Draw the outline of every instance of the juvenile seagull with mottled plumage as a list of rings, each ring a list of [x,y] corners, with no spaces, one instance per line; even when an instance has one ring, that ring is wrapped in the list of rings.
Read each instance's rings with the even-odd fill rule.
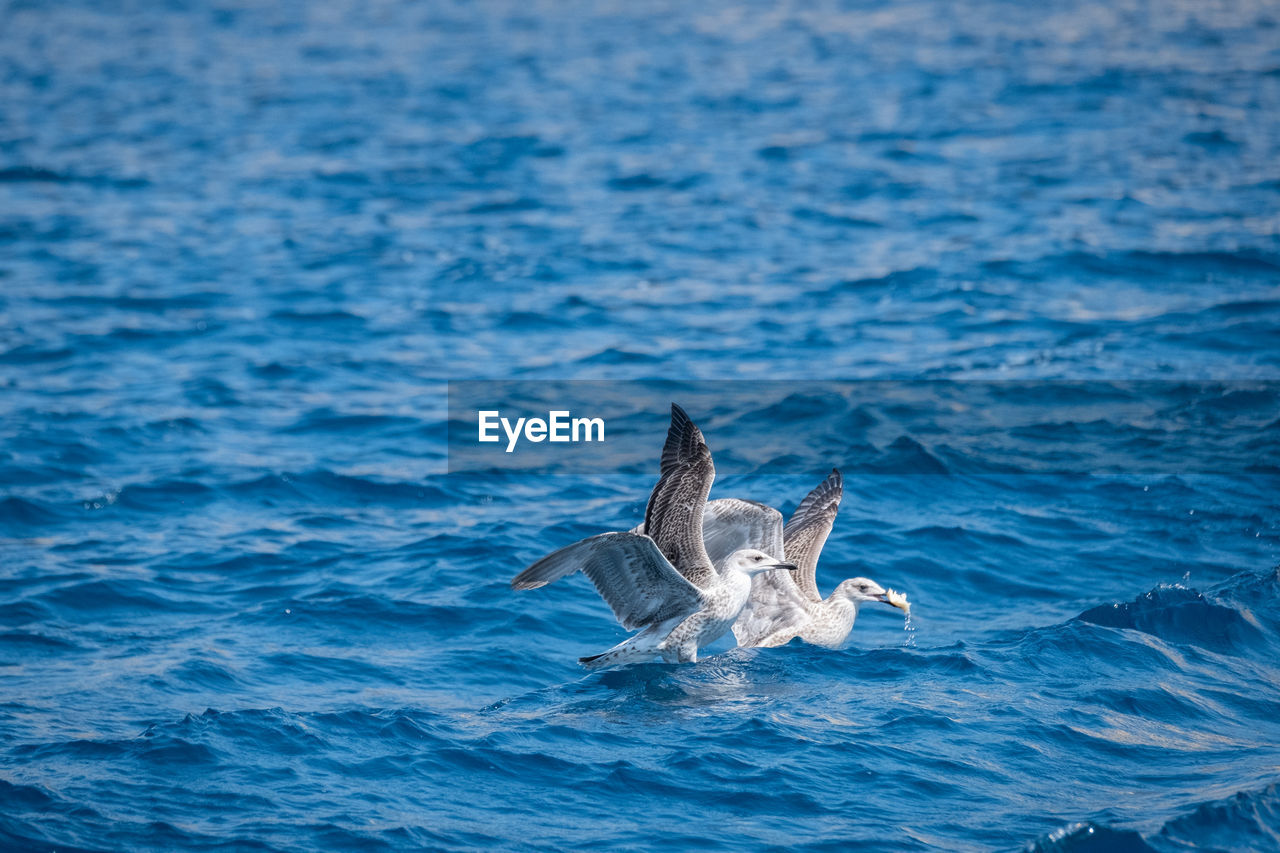
[[[841,646],[851,631],[861,603],[882,602],[906,610],[905,599],[890,597],[889,592],[870,579],[859,577],[843,580],[825,600],[816,586],[816,570],[820,553],[831,531],[843,493],[842,475],[835,470],[803,499],[784,528],[780,512],[763,504],[736,499],[719,500],[709,503],[704,514],[704,537],[712,560],[731,549],[754,545],[767,553],[784,556],[798,567],[794,573],[756,576],[752,583],[751,601],[736,620],[732,630],[741,647],[781,647],[797,636],[806,642],[833,648]]]
[[[751,597],[753,578],[796,570],[796,566],[757,548],[747,547],[727,552],[714,564],[703,542],[704,510],[714,477],[713,460],[700,431],[680,407],[673,403],[671,424],[662,454],[660,476],[647,503],[644,532],[604,533],[567,546],[537,561],[514,578],[511,585],[518,590],[537,588],[580,570],[588,576],[624,628],[640,632],[603,653],[579,659],[581,664],[593,668],[642,661],[661,655],[665,661],[696,661],[698,649],[728,632]]]

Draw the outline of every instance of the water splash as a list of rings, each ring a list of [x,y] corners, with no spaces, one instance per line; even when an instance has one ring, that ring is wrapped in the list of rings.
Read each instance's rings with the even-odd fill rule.
[[[917,644],[917,629],[913,619],[913,615],[909,610],[904,617],[903,630],[905,634],[902,645],[905,648],[916,648]]]

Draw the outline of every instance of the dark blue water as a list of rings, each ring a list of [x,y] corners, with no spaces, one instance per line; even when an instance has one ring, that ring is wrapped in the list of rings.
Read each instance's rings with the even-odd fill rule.
[[[846,649],[727,650],[696,663],[585,674],[574,661],[624,636],[582,577],[517,596],[507,580],[552,547],[640,520],[652,473],[446,474],[446,381],[469,378],[1280,379],[1280,17],[1273,3],[1015,3],[990,0],[768,4],[392,3],[1,3],[0,16],[0,847],[37,850],[774,849],[1144,851],[1280,849],[1280,476],[1269,468],[1093,474],[1060,448],[1069,424],[1047,424],[1057,463],[982,475],[947,465],[945,431],[873,438],[869,452],[921,451],[886,474],[853,466],[819,584],[862,573],[911,595],[913,631],[889,610],[863,612]],[[714,494],[757,498],[789,510],[826,472],[721,476]],[[831,436],[846,428],[820,409],[797,406],[777,429]],[[725,411],[691,411],[715,448],[735,436]]]

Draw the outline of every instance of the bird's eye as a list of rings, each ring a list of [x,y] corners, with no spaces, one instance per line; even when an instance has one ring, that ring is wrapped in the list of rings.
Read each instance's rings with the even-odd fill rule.
[[[868,590],[868,586],[865,584],[863,584],[859,586],[860,591],[865,592]]]
[[[762,556],[758,555],[753,558],[757,563],[763,559]]]

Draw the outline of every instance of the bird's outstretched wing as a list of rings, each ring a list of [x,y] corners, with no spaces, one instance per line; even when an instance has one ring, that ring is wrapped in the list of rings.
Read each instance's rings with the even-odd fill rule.
[[[535,589],[580,570],[590,579],[622,625],[629,631],[695,612],[705,606],[703,593],[679,573],[663,555],[653,540],[646,536],[621,532],[602,534],[588,538],[558,550],[534,563],[514,578],[511,584],[516,590]]]
[[[839,471],[834,469],[827,479],[813,490],[802,500],[783,530],[784,547],[786,559],[796,564],[800,569],[792,573],[795,583],[803,594],[812,601],[820,601],[821,597],[816,584],[816,568],[821,551],[832,528],[843,493],[843,481]]]
[[[705,589],[715,583],[717,576],[704,545],[702,533],[704,509],[714,477],[713,460],[700,431],[678,405],[672,404],[672,418],[661,459],[660,477],[651,494],[646,511],[644,529],[670,563],[695,586]]]
[[[703,539],[707,554],[713,565],[720,570],[727,557],[738,550],[749,548],[760,550],[780,561],[784,559],[783,518],[777,510],[758,502],[733,498],[710,501],[704,509],[702,524]]]

